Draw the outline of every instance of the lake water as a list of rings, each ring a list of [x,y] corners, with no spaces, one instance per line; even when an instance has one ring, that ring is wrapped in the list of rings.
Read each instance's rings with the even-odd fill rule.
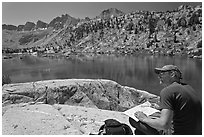
[[[154,72],[154,67],[160,67],[167,64],[173,64],[179,67],[183,74],[183,82],[190,84],[199,94],[201,100],[202,96],[202,60],[190,58],[182,57],[153,56],[149,55],[127,56],[118,57],[114,56],[104,56],[106,55],[94,57],[90,56],[84,57],[80,57],[68,59],[64,58],[48,58],[42,57],[26,56],[21,58],[17,57],[10,59],[2,60],[2,73],[10,76],[12,83],[29,82],[42,80],[57,79],[69,79],[73,78],[84,79],[108,79],[113,80],[124,86],[135,87],[133,88],[144,90],[154,94],[159,95],[159,93],[162,88],[159,84],[159,81],[156,74]]]

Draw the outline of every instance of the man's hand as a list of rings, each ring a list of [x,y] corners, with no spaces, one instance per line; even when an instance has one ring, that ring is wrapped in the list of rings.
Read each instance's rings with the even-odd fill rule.
[[[161,109],[159,105],[155,103],[151,103],[151,107],[157,109],[157,110]]]
[[[148,115],[146,115],[142,112],[140,111],[138,111],[134,113],[134,115],[138,120],[139,118],[139,121],[143,122],[145,118],[146,120],[147,116]]]

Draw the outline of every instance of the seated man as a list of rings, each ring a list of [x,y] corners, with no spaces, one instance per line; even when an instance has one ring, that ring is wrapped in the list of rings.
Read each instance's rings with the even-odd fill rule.
[[[159,75],[160,84],[164,85],[164,89],[160,92],[160,101],[161,113],[160,117],[156,118],[147,117],[144,113],[140,112],[136,112],[135,115],[139,120],[139,122],[134,121],[131,117],[129,120],[130,124],[134,127],[136,128],[136,134],[159,134],[159,130],[166,130],[170,128],[171,123],[172,123],[173,129],[173,133],[171,134],[180,135],[195,135],[202,134],[202,107],[197,95],[193,88],[187,84],[181,83],[182,75],[180,71],[177,66],[171,65],[167,65],[161,68],[155,68],[155,72]]]

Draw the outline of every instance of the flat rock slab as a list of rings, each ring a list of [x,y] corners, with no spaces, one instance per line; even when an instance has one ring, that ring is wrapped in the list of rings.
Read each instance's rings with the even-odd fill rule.
[[[122,112],[118,112],[99,109],[82,107],[80,106],[58,105],[58,104],[53,105],[45,104],[40,104],[30,105],[27,103],[18,104],[7,106],[7,110],[3,113],[2,122],[2,134],[5,135],[87,135],[90,133],[97,133],[100,127],[100,126],[104,124],[104,120],[111,118],[116,119],[122,123],[125,123],[129,125],[128,116],[124,115]]]

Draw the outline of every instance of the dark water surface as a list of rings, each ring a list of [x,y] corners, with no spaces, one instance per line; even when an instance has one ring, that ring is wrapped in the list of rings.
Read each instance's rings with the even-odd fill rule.
[[[178,66],[183,73],[183,81],[191,85],[199,94],[201,100],[202,94],[202,60],[195,59],[183,57],[152,56],[148,55],[149,56],[140,55],[136,56],[125,56],[121,57],[109,56],[104,56],[75,58],[69,59],[63,58],[63,59],[39,57],[29,56],[25,56],[21,58],[18,57],[10,59],[2,60],[2,73],[10,76],[12,83],[29,82],[42,80],[55,79],[64,79],[77,78],[82,79],[86,78],[91,79],[108,79],[113,80],[124,86],[135,87],[133,88],[144,90],[159,95],[159,93],[162,88],[159,84],[159,81],[156,74],[154,72],[154,67],[160,67],[167,64],[173,64]]]

